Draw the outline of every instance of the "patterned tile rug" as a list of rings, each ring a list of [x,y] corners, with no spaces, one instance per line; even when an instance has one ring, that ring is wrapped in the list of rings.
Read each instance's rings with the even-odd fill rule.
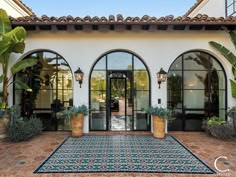
[[[205,164],[177,140],[173,136],[168,136],[163,140],[156,139],[151,136],[114,135],[116,136],[84,136],[81,138],[76,138],[68,137],[33,173],[89,173],[120,172],[155,173],[170,173],[213,174],[215,173],[210,167]]]

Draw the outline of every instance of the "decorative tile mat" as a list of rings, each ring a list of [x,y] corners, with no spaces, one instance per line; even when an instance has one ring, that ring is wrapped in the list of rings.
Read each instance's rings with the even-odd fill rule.
[[[84,136],[80,138],[76,138],[68,137],[33,173],[83,173],[126,172],[149,173],[175,173],[208,174],[214,174],[215,172],[192,153],[184,146],[172,136],[168,136],[162,140],[157,139],[150,136],[114,135],[116,136]]]

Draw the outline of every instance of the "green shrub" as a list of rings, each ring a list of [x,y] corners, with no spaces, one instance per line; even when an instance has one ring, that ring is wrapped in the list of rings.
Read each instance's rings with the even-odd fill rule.
[[[202,128],[209,134],[217,138],[225,140],[229,140],[233,138],[234,136],[234,130],[232,126],[229,122],[227,122],[222,118],[220,118],[215,116],[208,119],[203,120],[202,124]]]
[[[13,125],[10,124],[10,122],[7,126],[7,134],[10,140],[14,142],[18,142],[22,141],[27,140],[41,133],[41,132],[43,128],[42,122],[39,119],[35,118],[31,118],[28,120],[24,120],[23,118],[19,118],[15,120]]]
[[[221,118],[219,117],[214,116],[212,117],[209,119],[208,118],[207,125],[210,126],[221,125],[226,123],[226,122],[224,118]]]
[[[217,138],[225,140],[229,140],[233,138],[234,136],[233,137],[234,133],[234,128],[233,130],[232,125],[227,122],[227,123],[219,125],[209,126],[208,128],[212,136],[216,137]]]
[[[170,120],[171,118],[172,113],[169,109],[161,107],[162,106],[149,106],[146,110],[147,113],[151,115],[158,116],[160,118]]]
[[[88,109],[87,106],[83,104],[84,105],[78,106],[74,106],[64,110],[61,112],[61,116],[65,116],[68,120],[69,119],[74,116],[77,117],[79,113],[81,113],[85,115],[89,114],[88,113]]]
[[[40,134],[43,128],[43,124],[42,123],[39,119],[32,117],[30,119],[24,118],[22,118],[20,113],[21,111],[21,109],[19,105],[15,105],[10,108],[10,112],[11,118],[7,126],[7,134],[10,140],[14,142],[18,142],[26,140],[32,138],[32,137],[37,135]]]

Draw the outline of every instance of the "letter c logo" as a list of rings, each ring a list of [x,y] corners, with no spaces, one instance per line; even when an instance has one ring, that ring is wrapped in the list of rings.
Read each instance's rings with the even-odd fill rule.
[[[217,161],[220,159],[226,159],[227,161],[227,157],[225,156],[221,156],[219,157],[214,161],[214,165],[217,170],[222,173],[227,172],[231,171],[229,169],[221,170],[217,167]]]

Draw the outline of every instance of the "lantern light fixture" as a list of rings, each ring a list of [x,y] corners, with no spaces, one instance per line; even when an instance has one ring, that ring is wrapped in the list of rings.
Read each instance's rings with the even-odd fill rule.
[[[79,66],[78,69],[74,72],[75,78],[75,80],[79,82],[80,86],[80,89],[83,82],[84,73],[80,68]]]
[[[157,82],[159,86],[159,90],[160,88],[161,83],[166,81],[167,76],[167,72],[164,71],[162,67],[158,73],[157,71]]]

